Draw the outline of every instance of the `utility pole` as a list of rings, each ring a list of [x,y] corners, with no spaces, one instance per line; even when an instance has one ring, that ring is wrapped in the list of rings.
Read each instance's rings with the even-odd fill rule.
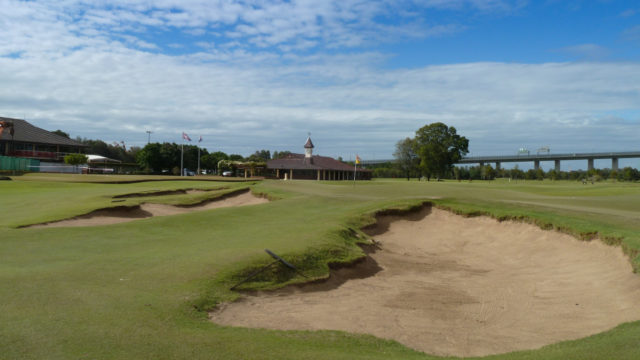
[[[146,132],[148,135],[148,145],[150,142],[150,136],[152,132],[153,131],[147,130]]]

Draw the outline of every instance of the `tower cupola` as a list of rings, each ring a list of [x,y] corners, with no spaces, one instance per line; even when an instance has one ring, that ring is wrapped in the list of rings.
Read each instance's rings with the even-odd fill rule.
[[[305,158],[312,158],[312,154],[314,146],[309,136],[304,146],[305,150]]]

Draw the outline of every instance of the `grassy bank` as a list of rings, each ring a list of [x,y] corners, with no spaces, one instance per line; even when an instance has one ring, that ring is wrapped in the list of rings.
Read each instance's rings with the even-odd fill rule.
[[[123,358],[184,359],[280,358],[291,359],[389,359],[432,358],[391,341],[333,331],[278,331],[224,327],[209,323],[204,311],[220,301],[232,299],[238,294],[227,289],[244,275],[271,259],[264,253],[265,247],[287,258],[311,278],[326,276],[329,262],[353,260],[362,254],[356,243],[364,238],[357,228],[371,222],[371,215],[382,208],[403,208],[429,201],[465,214],[485,213],[500,218],[519,218],[580,235],[604,237],[627,248],[630,253],[640,247],[640,186],[625,184],[584,185],[571,182],[484,182],[462,183],[455,182],[377,181],[356,184],[344,182],[267,181],[255,184],[196,181],[172,181],[114,184],[67,182],[61,177],[51,181],[44,179],[17,179],[0,184],[0,252],[0,358],[16,359]],[[228,208],[163,217],[156,217],[115,225],[80,228],[16,229],[20,225],[69,217],[112,205],[115,195],[192,188],[219,189],[204,193],[124,198],[125,203],[158,202],[185,204],[200,201],[201,197],[239,189],[251,185],[254,192],[280,199],[267,204],[238,208]],[[640,322],[634,322],[593,337],[549,346],[543,349],[491,357],[498,359],[560,358],[640,358]],[[270,288],[285,283],[305,280],[299,275],[277,268],[245,286],[249,288]]]

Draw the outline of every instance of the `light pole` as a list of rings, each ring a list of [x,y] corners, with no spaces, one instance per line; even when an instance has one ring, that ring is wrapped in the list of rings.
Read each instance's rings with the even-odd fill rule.
[[[148,145],[150,142],[150,136],[152,132],[153,131],[147,130],[146,132],[148,135]]]

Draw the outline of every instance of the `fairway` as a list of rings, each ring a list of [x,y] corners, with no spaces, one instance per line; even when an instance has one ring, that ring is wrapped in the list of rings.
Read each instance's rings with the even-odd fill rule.
[[[640,185],[625,183],[598,183],[586,186],[575,182],[530,181],[524,182],[429,182],[382,180],[368,182],[264,181],[260,182],[156,181],[125,183],[80,182],[78,176],[49,178],[27,175],[0,184],[0,252],[0,359],[57,359],[80,358],[105,359],[269,359],[273,358],[292,359],[430,359],[435,357],[391,340],[365,334],[370,332],[271,330],[218,325],[208,320],[208,312],[217,305],[235,300],[244,293],[229,291],[231,286],[272,260],[264,251],[265,247],[282,256],[312,280],[329,276],[329,264],[349,263],[366,256],[357,243],[369,242],[372,236],[361,229],[374,223],[376,212],[386,209],[418,208],[427,200],[439,208],[466,215],[488,215],[498,219],[524,221],[548,230],[554,229],[583,240],[600,239],[624,251],[615,263],[626,268],[630,283],[639,277],[632,269],[640,270]],[[566,341],[536,349],[492,356],[496,359],[594,359],[605,358],[632,359],[640,357],[640,323],[630,315],[588,337],[585,333]],[[236,206],[142,218],[131,222],[93,226],[44,228],[20,228],[27,225],[57,221],[116,206],[141,206],[145,204],[191,205],[248,188],[255,194],[272,200],[253,205]],[[281,266],[276,266],[239,287],[244,290],[266,290],[310,280]],[[573,252],[570,264],[577,273],[582,269],[592,271],[594,279],[608,276],[591,265],[592,258]],[[508,242],[494,248],[496,261],[515,254],[506,250]],[[344,318],[360,318],[354,310],[344,314]],[[464,220],[489,221],[493,219],[476,218]],[[588,295],[579,304],[589,305]],[[144,193],[149,196],[126,195]]]

